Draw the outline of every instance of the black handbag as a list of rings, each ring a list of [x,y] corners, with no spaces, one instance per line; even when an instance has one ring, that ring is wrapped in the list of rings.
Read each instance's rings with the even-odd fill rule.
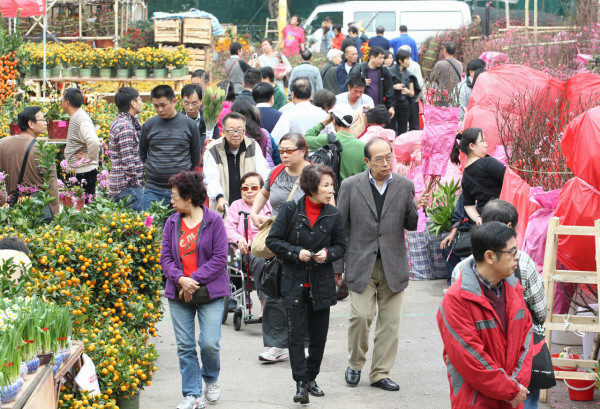
[[[176,296],[175,294],[176,299],[180,304],[189,306],[208,303],[211,301],[208,289],[207,289],[206,285],[200,285],[199,289],[195,291],[190,301],[185,301],[183,297],[180,298],[180,294],[182,289],[181,287],[176,287]]]
[[[532,324],[533,340],[533,350],[538,352],[533,357],[531,379],[528,387],[531,389],[548,389],[556,385],[556,381],[550,352],[546,342],[544,326],[532,317],[533,325]],[[520,283],[522,284],[522,280],[520,268],[518,264],[514,274],[518,278]]]
[[[466,230],[460,231],[460,225],[452,242],[452,253],[462,259],[463,258],[469,257],[472,253],[470,237],[470,231]]]
[[[281,290],[282,262],[279,257],[275,257],[266,261],[264,266],[260,283],[261,291],[267,296],[271,298],[278,299],[282,297]],[[298,204],[292,217],[288,222],[284,235],[284,239],[287,239],[291,231],[294,221],[297,217],[298,213]]]

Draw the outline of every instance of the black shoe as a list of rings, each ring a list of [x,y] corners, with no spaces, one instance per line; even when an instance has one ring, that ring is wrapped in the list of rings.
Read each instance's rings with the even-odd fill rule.
[[[311,395],[316,397],[320,397],[324,396],[324,392],[323,391],[316,383],[317,382],[313,380],[306,383],[306,387],[308,391]]]
[[[345,374],[345,379],[347,384],[351,386],[355,386],[359,383],[361,374],[361,370],[354,370],[349,367],[348,367]]]
[[[297,383],[297,390],[296,394],[293,399],[296,403],[304,404],[308,404],[309,402],[309,398],[307,388],[307,383],[300,381],[298,382]]]
[[[383,378],[376,382],[371,384],[372,387],[377,387],[387,391],[398,391],[399,389],[399,385],[392,381],[391,379],[387,378]]]

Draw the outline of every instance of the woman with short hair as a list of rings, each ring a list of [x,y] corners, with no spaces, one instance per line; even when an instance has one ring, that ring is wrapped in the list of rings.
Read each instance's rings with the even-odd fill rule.
[[[304,167],[300,179],[300,185],[305,194],[300,200],[287,202],[281,208],[266,240],[266,244],[282,261],[281,293],[288,317],[289,345],[292,374],[297,386],[294,402],[305,404],[309,402],[308,394],[319,397],[325,394],[316,382],[323,356],[329,325],[330,307],[336,304],[337,300],[333,266],[333,262],[344,257],[347,245],[344,227],[340,210],[329,204],[334,194],[334,180],[336,176],[331,168],[318,164]],[[309,344],[308,357],[305,357],[304,344],[306,332],[309,336]]]
[[[182,391],[184,399],[176,409],[188,409],[205,408],[206,400],[216,402],[220,396],[220,388],[217,382],[220,370],[220,352],[221,324],[223,313],[223,297],[231,295],[226,269],[228,250],[228,243],[224,224],[220,215],[203,205],[207,195],[201,172],[183,171],[170,177],[169,184],[171,188],[171,204],[176,212],[167,219],[164,227],[160,263],[166,279],[165,296],[168,301],[175,337],[182,381]],[[201,368],[198,362],[195,340],[195,326],[194,321],[197,316],[200,332],[197,343],[200,348]],[[204,397],[202,391],[202,378],[205,383]]]

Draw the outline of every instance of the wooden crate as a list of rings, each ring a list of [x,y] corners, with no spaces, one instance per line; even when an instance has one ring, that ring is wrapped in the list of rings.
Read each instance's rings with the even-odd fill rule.
[[[210,18],[184,18],[183,25],[183,44],[191,44],[210,45],[212,42],[212,23]]]
[[[191,72],[197,69],[211,70],[214,57],[214,52],[212,47],[186,47],[186,49],[190,54],[190,61],[187,65]]]
[[[155,39],[153,40],[157,43],[181,43],[181,26],[182,24],[180,19],[161,19],[154,21],[154,33]]]

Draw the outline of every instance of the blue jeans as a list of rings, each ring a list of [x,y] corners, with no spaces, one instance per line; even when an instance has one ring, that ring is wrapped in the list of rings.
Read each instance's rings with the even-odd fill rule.
[[[172,319],[182,380],[182,393],[184,397],[191,395],[202,396],[202,379],[207,383],[217,383],[220,370],[220,352],[221,324],[223,313],[223,298],[218,298],[209,303],[189,306],[182,304],[176,300],[168,299],[171,318]],[[195,324],[194,320],[197,315],[200,328],[200,332],[197,343],[200,348],[200,357],[202,364],[202,369],[199,365],[195,342]]]
[[[127,205],[130,208],[135,211],[140,212],[143,210],[143,192],[141,187],[134,187],[128,186],[123,190],[116,196],[112,197],[113,201],[118,202],[123,201],[129,195],[129,199]]]
[[[170,203],[171,199],[171,190],[166,190],[150,188],[146,187],[144,190],[143,199],[143,211],[148,210],[151,206],[153,202],[162,202],[163,205],[167,205],[169,208],[173,208]]]
[[[525,402],[524,403],[524,409],[538,409],[539,403],[540,389],[529,389],[530,392]]]

